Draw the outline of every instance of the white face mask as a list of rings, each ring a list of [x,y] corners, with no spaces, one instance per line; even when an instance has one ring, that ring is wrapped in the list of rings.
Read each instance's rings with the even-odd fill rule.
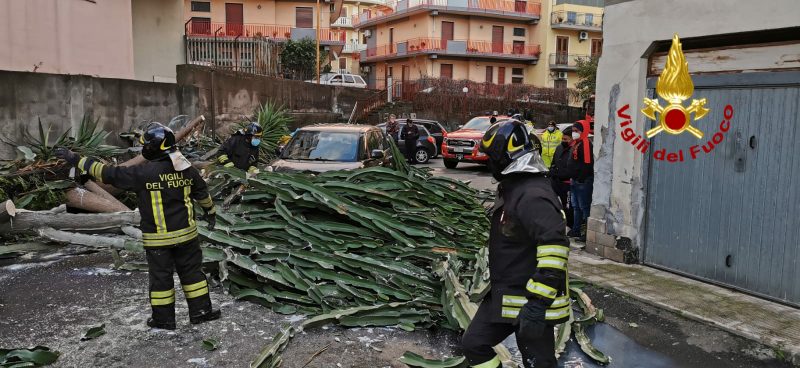
[[[577,132],[572,132],[571,135],[574,140],[576,140],[580,139],[581,135],[581,133]]]
[[[549,127],[546,129],[550,132],[554,132],[555,128],[556,127]]]

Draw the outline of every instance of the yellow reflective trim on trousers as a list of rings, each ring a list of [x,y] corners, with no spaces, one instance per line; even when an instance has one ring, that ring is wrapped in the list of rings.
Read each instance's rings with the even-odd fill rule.
[[[167,231],[163,209],[163,203],[161,193],[160,191],[150,191],[152,210],[157,233],[166,233]]]
[[[223,166],[228,168],[233,167],[234,167],[234,164],[231,162],[229,162],[223,165]]]
[[[555,256],[567,259],[569,254],[569,247],[558,245],[541,245],[537,247],[537,258],[549,256]]]
[[[552,309],[560,308],[566,306],[570,305],[570,299],[567,295],[564,295],[557,297],[550,306],[549,308]]]
[[[570,308],[569,306],[568,306],[556,309],[547,309],[546,312],[545,319],[548,320],[555,320],[563,318],[569,316]]]
[[[151,299],[151,305],[156,306],[174,304],[175,300],[174,296],[167,298],[155,299]]]
[[[505,318],[517,318],[518,315],[521,309],[522,308],[505,307],[504,305],[501,310],[501,316]]]
[[[185,205],[187,209],[188,222],[190,226],[195,226],[195,222],[193,209],[193,205],[192,200],[190,196],[191,192],[191,187],[187,186],[185,187],[184,188],[184,199]]]
[[[197,238],[198,234],[195,230],[194,232],[178,237],[168,239],[154,240],[143,240],[143,247],[152,247],[167,246],[174,245],[187,242],[196,238]]]
[[[205,287],[198,290],[193,291],[189,292],[184,292],[186,298],[189,299],[195,298],[208,294],[208,289],[209,288]]]
[[[546,285],[541,283],[535,282],[532,279],[527,282],[526,289],[530,292],[542,296],[549,299],[554,299],[557,294],[557,290],[550,287]]]
[[[151,291],[150,293],[150,297],[154,299],[165,298],[172,296],[174,296],[175,292],[174,288],[169,290],[163,291]]]
[[[502,304],[505,306],[522,306],[527,303],[527,298],[521,296],[507,295],[503,295],[502,300]]]
[[[218,162],[220,163],[224,163],[229,160],[229,157],[225,154],[218,156]]]
[[[189,226],[189,227],[179,230],[169,232],[161,233],[143,233],[142,236],[143,240],[163,240],[181,236],[194,232],[196,232],[196,226]]]
[[[202,280],[202,281],[192,284],[186,285],[182,285],[183,290],[186,292],[194,291],[207,286],[207,280]]]
[[[87,158],[82,156],[78,163],[77,167],[79,168],[81,172],[85,172],[87,171],[84,167],[87,160]]]
[[[538,263],[537,264],[537,268],[546,268],[557,269],[566,271],[567,263],[565,259],[554,257],[543,257],[537,259]]]
[[[501,362],[498,356],[495,356],[495,357],[488,361],[487,362],[472,366],[474,367],[472,368],[495,368],[501,365]]]

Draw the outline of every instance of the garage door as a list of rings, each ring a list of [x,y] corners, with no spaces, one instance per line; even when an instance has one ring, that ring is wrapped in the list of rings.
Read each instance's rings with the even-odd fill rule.
[[[644,257],[646,263],[731,286],[795,305],[800,305],[800,209],[800,83],[788,84],[798,74],[786,74],[793,78],[776,78],[763,73],[770,82],[758,84],[757,78],[736,88],[720,82],[738,77],[728,76],[695,78],[695,97],[706,97],[711,111],[708,116],[694,124],[706,134],[701,141],[689,134],[675,135],[660,134],[654,137],[651,146],[648,173]],[[734,117],[724,139],[710,154],[700,153],[697,159],[691,159],[689,147],[707,142],[719,128],[726,104],[734,106]],[[654,159],[651,153],[663,147],[668,152],[683,151],[685,161],[674,163]]]

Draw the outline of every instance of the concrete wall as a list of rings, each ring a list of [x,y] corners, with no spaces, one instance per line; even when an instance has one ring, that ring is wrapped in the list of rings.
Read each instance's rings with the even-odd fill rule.
[[[213,116],[213,123],[218,133],[226,135],[228,123],[241,121],[245,117],[251,115],[256,108],[269,101],[281,104],[294,113],[296,117],[295,125],[299,126],[320,123],[336,122],[349,116],[356,101],[366,99],[376,92],[372,90],[345,87],[318,85],[305,82],[222,71],[214,71],[210,68],[190,65],[179,65],[178,70],[178,85],[189,86],[199,89],[199,111],[209,117]]]
[[[182,19],[184,7],[182,0],[132,0],[132,19],[135,78],[139,80],[175,83],[176,77],[175,65],[185,63],[183,38],[184,28]]]
[[[52,126],[51,137],[55,139],[69,128],[75,129],[85,114],[98,118],[104,129],[113,133],[109,136],[111,144],[123,144],[117,137],[118,133],[128,130],[144,121],[168,122],[172,117],[182,114],[193,116],[197,115],[198,99],[197,89],[193,87],[181,88],[174,84],[145,82],[129,80],[98,78],[89,76],[0,71],[0,124],[0,135],[3,141],[23,145],[23,132],[28,131],[38,135],[38,118],[47,126]],[[0,144],[0,159],[12,159],[16,156],[13,145]]]
[[[699,1],[689,0],[675,0],[667,2],[659,0],[639,0],[635,1],[617,1],[605,8],[604,29],[604,50],[600,61],[597,80],[595,138],[595,173],[593,201],[589,228],[596,236],[596,244],[614,243],[614,236],[631,238],[634,247],[640,247],[643,234],[642,221],[645,209],[645,156],[635,151],[632,145],[620,141],[618,129],[620,121],[616,116],[617,109],[627,104],[631,104],[632,129],[641,135],[647,122],[639,110],[646,91],[647,60],[642,57],[654,41],[670,40],[676,31],[683,38],[781,28],[797,26],[800,15],[800,8],[796,0],[777,0],[765,2],[718,0]],[[588,239],[592,243],[592,232]]]
[[[132,41],[131,0],[98,1],[30,0],[1,0],[0,5],[0,65],[0,70],[25,71],[65,74],[82,74],[108,78],[135,78]]]

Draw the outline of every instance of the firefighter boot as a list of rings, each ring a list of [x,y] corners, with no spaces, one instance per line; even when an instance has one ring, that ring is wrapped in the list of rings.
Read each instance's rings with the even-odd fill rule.
[[[210,311],[194,316],[190,316],[190,324],[199,324],[204,322],[211,321],[221,318],[221,310],[210,310]]]

